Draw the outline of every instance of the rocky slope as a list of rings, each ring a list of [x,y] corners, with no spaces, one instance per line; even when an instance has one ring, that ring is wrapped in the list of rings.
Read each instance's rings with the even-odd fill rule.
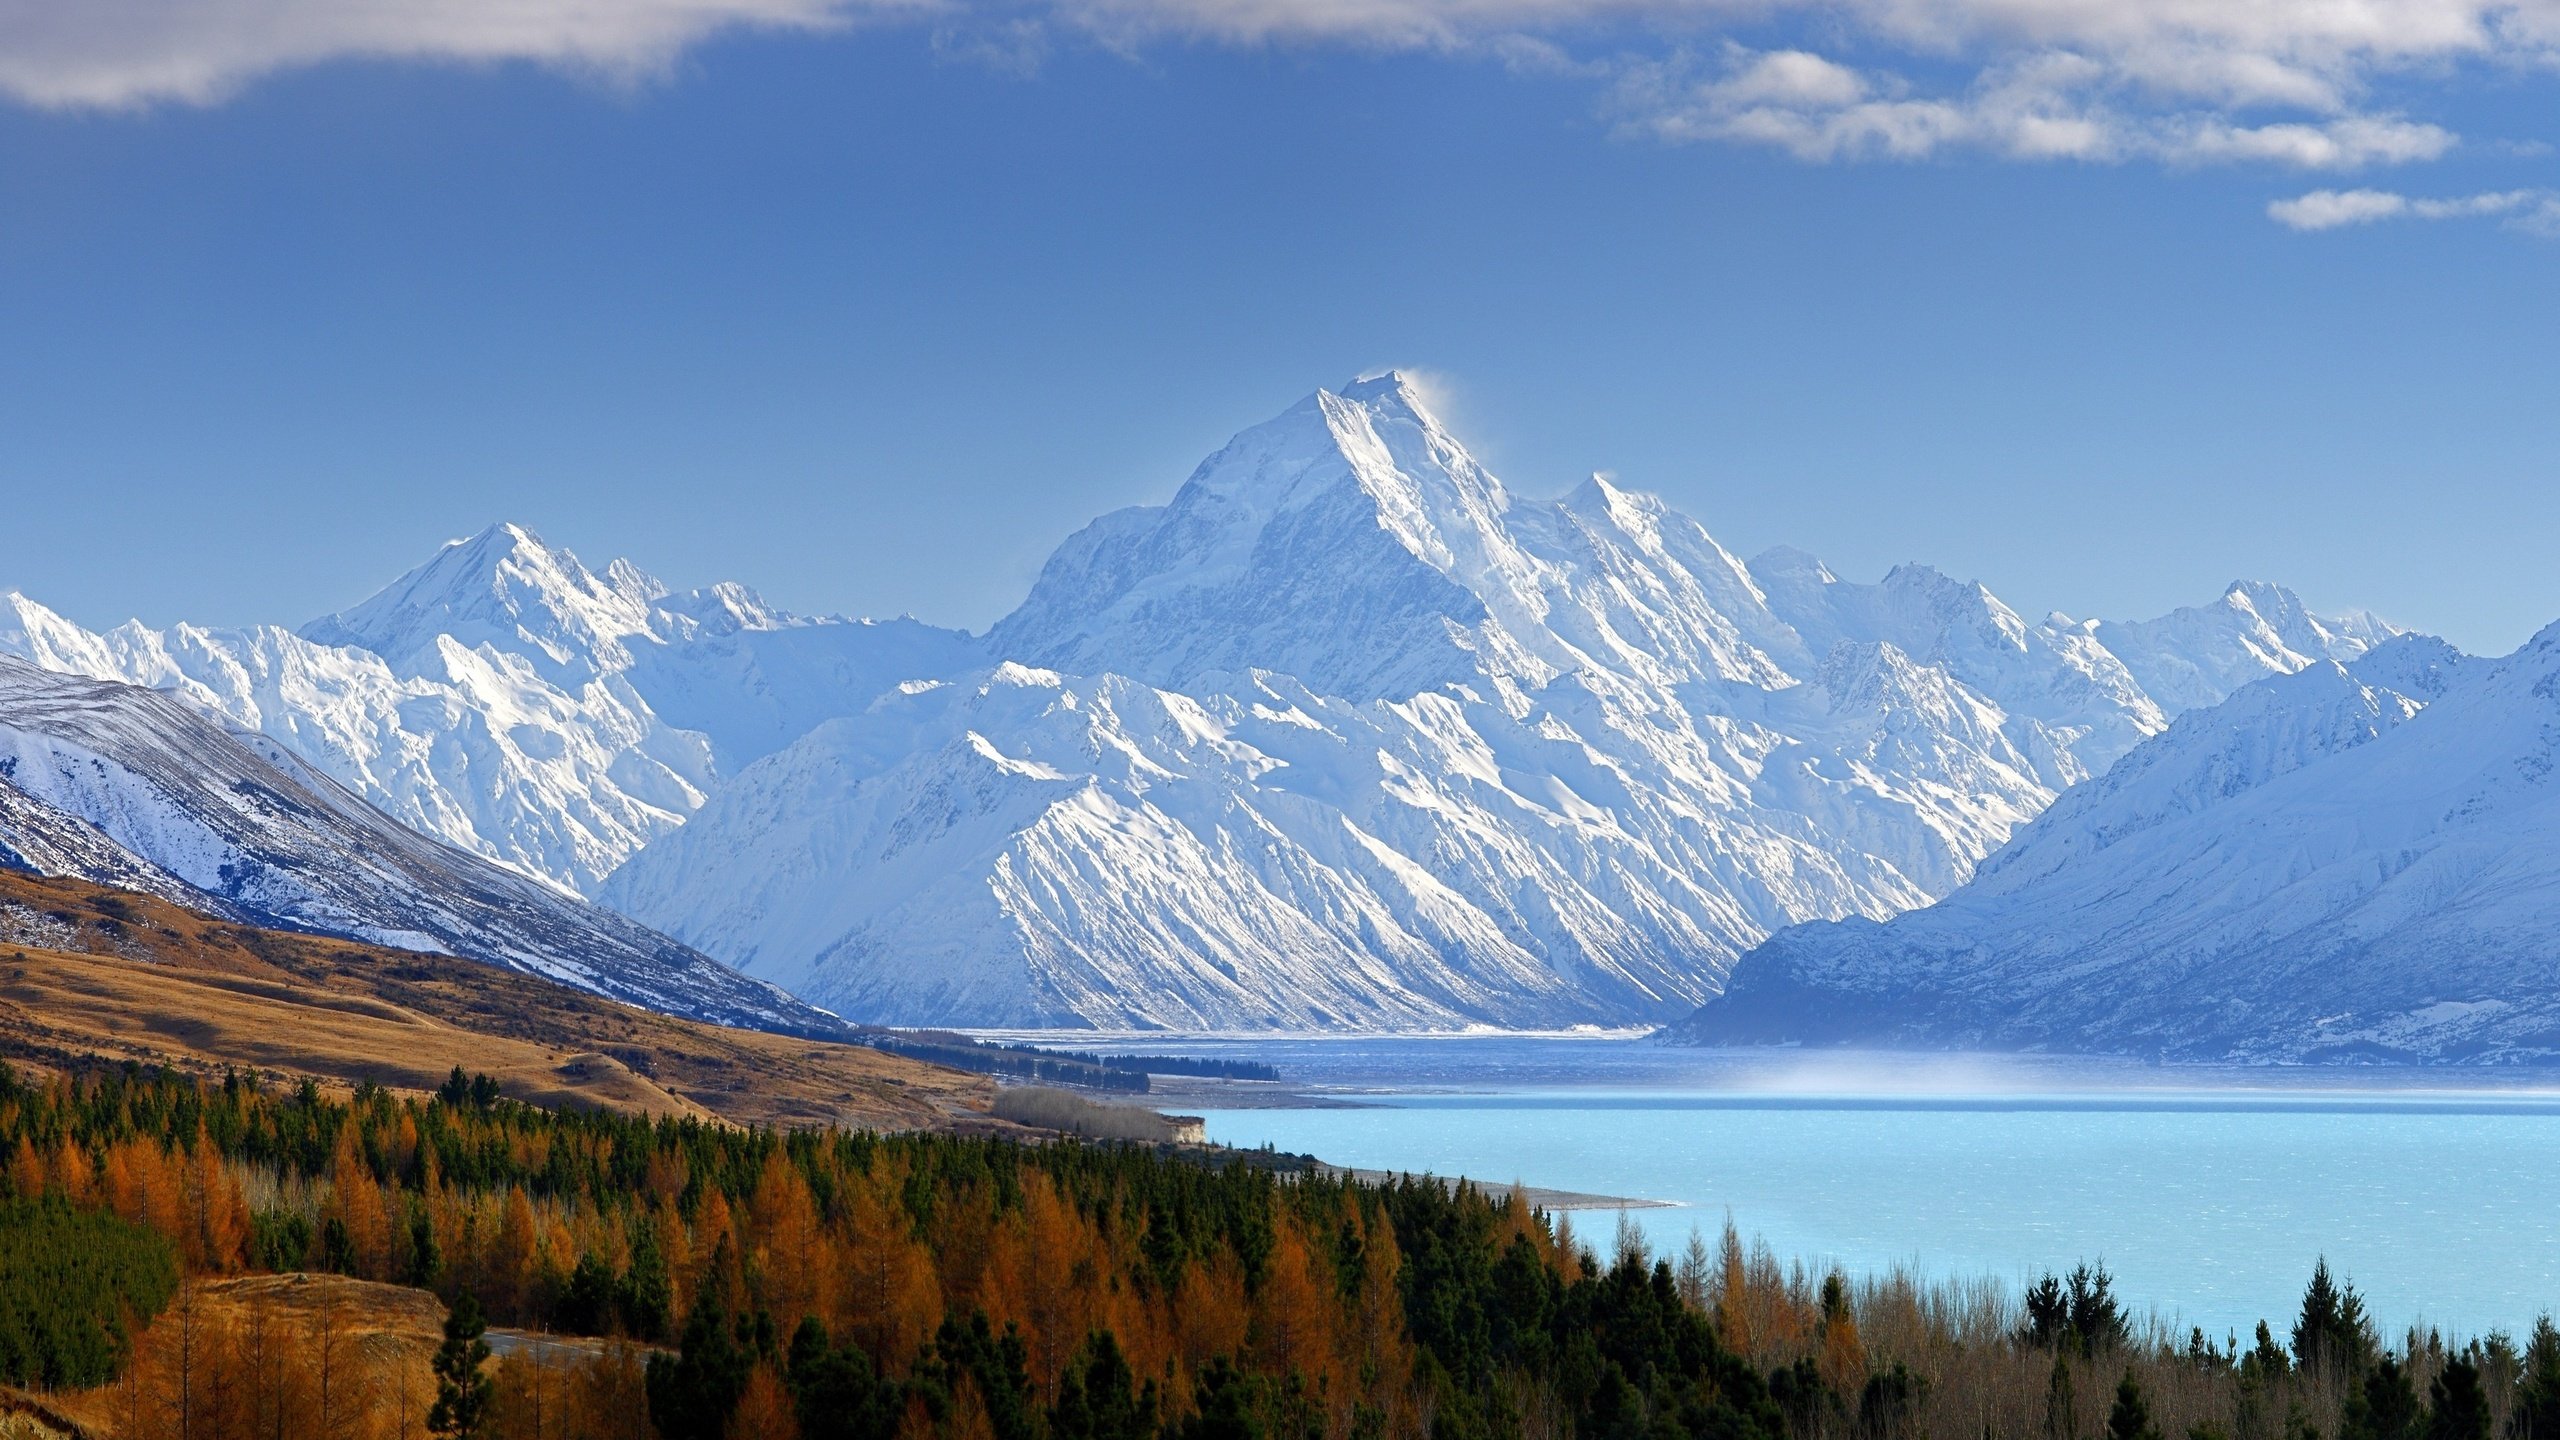
[[[831,1018],[631,921],[418,834],[386,817],[266,737],[235,732],[167,693],[50,672],[0,656],[0,858],[13,868],[142,890],[207,914],[487,961],[658,1010],[731,1024],[833,1031]]]

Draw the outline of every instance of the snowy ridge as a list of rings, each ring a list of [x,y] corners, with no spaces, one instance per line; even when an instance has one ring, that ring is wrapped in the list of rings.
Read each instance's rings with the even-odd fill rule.
[[[294,632],[278,627],[83,630],[20,594],[0,595],[0,651],[60,672],[163,689],[232,726],[269,735],[375,806],[416,830],[572,892],[585,891],[649,841],[682,823],[726,774],[905,678],[973,653],[967,637],[906,621],[883,624],[789,617],[734,584],[680,596],[620,560],[599,576],[518,526],[496,526],[472,540],[457,542],[364,605]]]
[[[2126,665],[2146,692],[2173,711],[2211,705],[2241,686],[2271,673],[2290,673],[2322,659],[2350,661],[2397,632],[2365,612],[2329,618],[2311,614],[2290,591],[2264,582],[2234,582],[2212,606],[2182,608],[2154,621],[2094,623],[2089,631]]]
[[[420,836],[382,815],[264,736],[235,734],[167,694],[45,671],[0,657],[0,855],[21,868],[152,891],[210,913],[405,948],[458,954],[538,974],[650,1008],[729,1023],[824,1030],[832,1020],[634,923]]]
[[[2560,625],[2501,662],[2471,660],[2424,636],[2390,639],[2346,666],[2332,662],[2247,687],[2216,708],[2189,715],[2092,784],[2070,793],[1940,905],[1889,921],[1807,925],[1781,933],[1741,961],[1726,993],[1672,1033],[1693,1042],[1837,1042],[2112,1050],[2214,1058],[2548,1062],[2560,1058],[2560,805]]]
[[[1784,552],[1745,566],[1688,517],[1596,478],[1552,503],[1511,496],[1392,373],[1311,397],[1207,459],[1166,504],[1114,512],[1067,540],[983,649],[1004,664],[932,677],[823,727],[743,772],[685,827],[644,849],[597,892],[610,904],[796,992],[862,1018],[946,1023],[1361,1028],[1673,1019],[1718,990],[1727,963],[1773,931],[1805,919],[1895,915],[1952,890],[2056,795],[2167,725],[2167,715],[2087,626],[2061,618],[2031,626],[1982,588],[1915,565],[1860,586]],[[2271,649],[2214,671],[2250,679],[2313,663]],[[2194,625],[2215,644],[2254,615]]]

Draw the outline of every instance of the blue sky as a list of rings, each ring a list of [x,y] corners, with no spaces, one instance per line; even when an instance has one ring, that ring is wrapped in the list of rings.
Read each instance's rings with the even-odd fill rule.
[[[299,620],[356,600],[451,536],[517,518],[596,560],[625,553],[678,584],[744,578],[786,605],[982,625],[1013,603],[1055,540],[1105,508],[1163,498],[1209,449],[1312,389],[1388,363],[1430,372],[1455,424],[1518,491],[1547,495],[1596,468],[1669,497],[1741,552],[1795,543],[1862,580],[1908,558],[1980,578],[2029,613],[2151,614],[2255,575],[2500,651],[2560,614],[2560,272],[2560,163],[2549,150],[2560,21],[2533,4],[2376,0],[2378,33],[2337,36],[2312,0],[2266,0],[2241,32],[2209,29],[2171,0],[2124,0],[2102,34],[2060,0],[1873,0],[1720,24],[1716,7],[1605,0],[1144,0],[969,11],[956,1],[855,15],[833,0],[633,0],[619,31],[564,3],[556,26],[489,22],[478,0],[412,6],[413,32],[342,35],[320,6],[111,0],[95,34],[0,0],[0,579],[86,622]]]

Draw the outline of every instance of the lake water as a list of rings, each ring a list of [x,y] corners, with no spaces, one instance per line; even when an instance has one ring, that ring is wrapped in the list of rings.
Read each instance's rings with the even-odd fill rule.
[[[1868,1271],[1904,1263],[1927,1273],[2021,1280],[2043,1269],[2103,1258],[2132,1302],[2218,1338],[2267,1318],[2282,1332],[2318,1255],[2352,1279],[2386,1328],[2424,1321],[2462,1334],[2525,1329],[2539,1312],[2560,1309],[2560,1094],[2553,1075],[2170,1069],[2135,1064],[1683,1051],[1619,1037],[1179,1041],[1131,1038],[1123,1048],[1268,1060],[1297,1088],[1362,1107],[1206,1110],[1213,1141],[1313,1154],[1336,1165],[1436,1173],[1674,1202],[1683,1208],[1628,1211],[1661,1251],[1733,1219],[1787,1256]],[[1605,1246],[1614,1214],[1577,1215],[1584,1238]]]

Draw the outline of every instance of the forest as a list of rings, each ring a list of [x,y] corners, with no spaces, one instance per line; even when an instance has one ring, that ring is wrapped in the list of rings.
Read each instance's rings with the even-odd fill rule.
[[[2439,1440],[2560,1436],[2560,1334],[2382,1337],[2350,1283],[2320,1267],[2291,1320],[2218,1342],[2127,1313],[2103,1268],[2078,1264],[2027,1287],[1812,1272],[1726,1230],[1659,1258],[1625,1225],[1595,1245],[1519,1197],[1414,1177],[1378,1185],[1289,1170],[1265,1157],[1145,1146],[741,1127],[533,1108],[461,1073],[432,1098],[195,1080],[125,1066],[77,1077],[0,1075],[0,1383],[82,1401],[119,1440],[460,1435],[505,1440],[952,1437],[1000,1440],[1314,1440],[1318,1437],[2041,1437],[2045,1440]],[[392,1314],[408,1306],[435,1349],[432,1365],[385,1361]]]

